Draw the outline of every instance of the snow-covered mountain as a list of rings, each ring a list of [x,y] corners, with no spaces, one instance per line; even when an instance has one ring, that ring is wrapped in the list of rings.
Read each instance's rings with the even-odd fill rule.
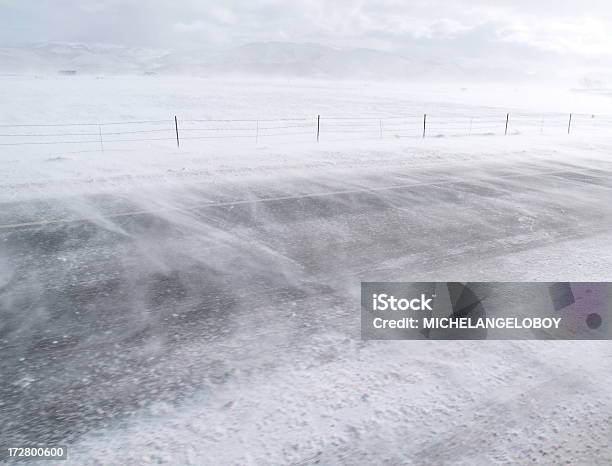
[[[0,73],[12,73],[31,72],[40,73],[59,72],[65,70],[73,70],[79,73],[140,73],[156,65],[158,59],[166,55],[166,52],[157,50],[141,48],[131,48],[115,46],[90,45],[66,43],[49,43],[18,47],[0,47]]]
[[[0,48],[0,73],[56,73],[70,71],[79,74],[140,74],[144,73],[183,74],[202,76],[237,75],[250,75],[355,79],[434,79],[450,76],[462,78],[469,78],[509,76],[509,72],[498,66],[485,69],[481,66],[462,62],[454,63],[440,63],[377,50],[361,48],[337,48],[311,43],[267,42],[249,44],[228,49],[211,51],[206,49],[175,51],[153,49],[98,45],[68,44],[40,44],[31,46]]]
[[[212,54],[201,60],[196,56],[187,53],[166,57],[160,71],[196,72],[200,74],[245,74],[349,78],[353,77],[366,78],[377,78],[391,75],[395,77],[412,77],[416,69],[414,63],[405,58],[388,53],[369,49],[342,49],[307,43],[303,44],[276,42],[253,43]]]

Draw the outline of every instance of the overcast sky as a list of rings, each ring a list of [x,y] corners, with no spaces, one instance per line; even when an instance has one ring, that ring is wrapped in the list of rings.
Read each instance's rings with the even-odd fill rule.
[[[259,41],[315,42],[333,46],[366,47],[410,54],[411,48],[431,45],[447,54],[467,55],[513,47],[525,53],[586,57],[592,60],[612,53],[612,2],[605,0],[586,1],[582,0],[385,0],[369,1],[347,0],[223,0],[0,0],[0,45],[4,46],[55,41],[172,48],[218,48]]]

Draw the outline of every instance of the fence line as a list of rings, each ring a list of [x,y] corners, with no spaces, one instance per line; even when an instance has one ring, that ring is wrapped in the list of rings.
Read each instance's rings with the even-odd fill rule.
[[[612,134],[612,115],[544,113],[540,114],[521,112],[498,114],[489,112],[480,116],[465,114],[423,114],[363,116],[329,116],[319,115],[309,118],[225,119],[181,119],[175,116],[166,120],[141,120],[118,122],[81,123],[5,124],[0,125],[0,146],[83,144],[98,144],[102,152],[111,143],[174,141],[179,148],[181,141],[215,139],[252,139],[258,144],[262,138],[293,136],[310,136],[312,141],[334,140],[338,135],[386,138],[464,136],[498,134],[511,135],[528,133],[539,134],[565,133],[600,134]],[[135,129],[131,125],[150,125]],[[61,130],[53,131],[48,128],[57,128]],[[35,130],[19,131],[23,128]]]

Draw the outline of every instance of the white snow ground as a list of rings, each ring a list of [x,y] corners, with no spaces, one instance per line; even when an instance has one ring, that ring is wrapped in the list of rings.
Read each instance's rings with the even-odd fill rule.
[[[561,281],[612,280],[611,134],[540,134],[536,123],[531,132],[508,136],[487,136],[326,141],[191,142],[178,149],[169,143],[121,147],[103,152],[79,152],[63,146],[1,148],[0,309],[21,324],[4,331],[2,350],[20,395],[6,388],[2,406],[8,418],[10,403],[29,415],[24,426],[55,440],[53,429],[37,428],[36,412],[68,401],[97,418],[95,425],[77,416],[57,419],[70,443],[69,464],[466,464],[610,464],[612,458],[611,348],[608,342],[497,341],[469,342],[361,342],[359,336],[359,282],[367,280],[528,280]],[[18,79],[1,91],[7,109],[1,123],[101,121],[166,118],[182,106],[192,118],[278,117],[321,113],[387,115],[418,108],[417,112],[507,112],[493,93],[468,106],[475,96],[456,97],[462,91],[423,95],[355,84],[363,92],[315,82],[286,85],[152,81],[146,79]],[[110,276],[126,281],[130,293],[122,300],[135,304],[112,333],[83,339],[64,350],[20,348],[19,341],[40,339],[26,313],[52,326],[50,305],[24,306],[21,295],[44,299],[48,287],[66,288],[111,280]],[[209,269],[235,288],[245,287],[248,296],[215,297],[231,311],[222,327],[175,340],[162,326],[128,349],[113,346],[154,320],[142,289],[154,274],[183,273],[187,296],[168,303],[166,318],[187,319],[197,309],[189,303],[206,281],[188,273],[193,264]],[[82,241],[68,237],[63,246],[17,248],[30,231],[52,232],[84,218],[101,231]],[[124,222],[147,211],[171,226],[154,234]],[[563,110],[561,101],[516,102],[513,111]],[[92,297],[82,303],[95,322],[108,301]],[[79,336],[70,322],[57,335]],[[136,405],[125,400],[148,384]],[[112,233],[130,246],[107,239]],[[124,372],[126,357],[137,360]]]

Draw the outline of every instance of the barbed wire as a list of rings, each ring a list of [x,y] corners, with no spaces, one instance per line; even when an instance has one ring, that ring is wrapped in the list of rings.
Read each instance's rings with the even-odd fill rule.
[[[431,136],[494,134],[515,134],[530,131],[542,134],[556,129],[569,132],[573,125],[583,132],[612,129],[612,115],[600,115],[584,113],[566,114],[548,112],[538,113],[517,112],[507,115],[487,110],[483,115],[474,115],[454,113],[435,113],[424,115],[419,114],[346,116],[337,115],[291,118],[232,119],[194,118],[179,119],[175,117],[161,120],[140,120],[87,123],[0,124],[0,146],[83,144],[98,144],[103,151],[103,144],[123,142],[151,142],[205,139],[256,139],[267,137],[307,135],[317,136],[317,141],[323,135],[347,135],[362,134],[366,137],[376,136],[385,137],[421,137],[427,133]],[[90,130],[72,131],[11,132],[10,129],[29,128],[72,128],[84,127]],[[131,125],[147,125],[158,126],[163,124],[167,127],[131,129]],[[160,137],[129,137],[129,135],[153,135],[160,133]],[[81,139],[56,140],[57,138],[75,138]],[[508,117],[509,127],[505,128]],[[94,133],[90,128],[98,128]],[[43,140],[30,140],[36,138]]]

